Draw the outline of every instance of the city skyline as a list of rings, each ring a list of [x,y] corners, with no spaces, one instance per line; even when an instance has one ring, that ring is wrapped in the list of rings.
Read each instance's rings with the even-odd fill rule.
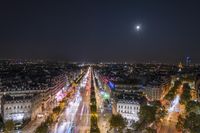
[[[200,78],[199,80],[200,67],[196,65],[190,65],[190,58],[187,58],[187,66],[180,65],[178,66],[166,64],[131,64],[101,63],[99,64],[59,62],[36,60],[38,61],[28,60],[23,61],[15,60],[0,60],[0,85],[1,89],[0,94],[1,109],[0,116],[0,130],[10,132],[35,133],[83,133],[87,132],[94,133],[106,133],[108,132],[115,133],[115,130],[126,133],[138,131],[139,132],[151,131],[161,133],[178,133],[187,131],[197,133],[200,129],[200,102]]]
[[[14,1],[10,2],[4,1],[0,7],[1,24],[0,39],[0,57],[4,59],[35,59],[39,58],[46,59],[64,59],[70,61],[109,62],[109,61],[126,62],[146,62],[153,61],[165,63],[172,63],[176,64],[181,61],[185,61],[187,56],[191,57],[192,63],[200,63],[200,56],[198,55],[200,47],[200,41],[199,36],[200,32],[200,28],[199,24],[200,20],[200,12],[198,7],[199,3],[198,1],[171,1],[161,2],[156,0],[152,2],[142,1],[122,1],[78,1],[68,2],[69,1],[60,2],[50,1],[44,1],[27,1]]]

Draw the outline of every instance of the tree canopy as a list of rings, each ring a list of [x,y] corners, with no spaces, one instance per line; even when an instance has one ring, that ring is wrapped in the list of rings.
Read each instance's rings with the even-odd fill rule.
[[[5,130],[8,131],[12,131],[14,129],[15,125],[13,121],[11,120],[9,120],[5,122]]]
[[[160,119],[164,118],[167,113],[167,112],[160,102],[161,101],[155,101],[151,103],[149,104],[151,105],[142,105],[140,109],[139,116],[139,120],[140,121],[136,122],[135,127],[136,130],[143,130],[149,126],[149,125],[153,123],[154,124],[157,126],[158,123],[160,123]]]
[[[170,100],[168,101],[172,101],[175,97],[177,90],[181,85],[182,84],[180,80],[176,80],[174,83],[174,85],[169,91],[165,97],[165,99]]]
[[[195,101],[189,101],[186,105],[186,112],[191,113],[189,112],[194,112],[198,114],[200,114],[200,103]]]
[[[110,127],[113,128],[121,129],[125,128],[126,124],[126,122],[124,118],[119,114],[115,115],[113,114],[110,119],[109,121],[110,123]]]
[[[46,122],[42,123],[36,130],[36,133],[47,133],[48,131],[48,126]]]
[[[181,104],[185,104],[185,105],[191,100],[191,96],[190,92],[191,88],[190,88],[189,84],[185,83],[183,86],[183,92],[180,98],[180,102]]]
[[[191,133],[199,133],[200,129],[200,115],[193,112],[190,112],[192,113],[188,113],[190,114],[186,116],[184,124],[184,128],[186,129]]]
[[[176,128],[178,131],[182,131],[183,128],[184,130],[184,126],[185,120],[182,115],[179,115],[177,125],[176,123]]]

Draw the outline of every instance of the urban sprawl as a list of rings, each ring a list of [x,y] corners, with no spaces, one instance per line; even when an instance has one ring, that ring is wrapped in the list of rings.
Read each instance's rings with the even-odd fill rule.
[[[0,111],[1,115],[0,122],[0,132],[47,133],[113,133],[157,133],[163,133],[170,132],[177,133],[181,132],[200,133],[200,69],[199,65],[195,65],[188,61],[174,65],[166,64],[155,64],[149,63],[139,64],[117,63],[75,63],[35,60],[0,60]]]

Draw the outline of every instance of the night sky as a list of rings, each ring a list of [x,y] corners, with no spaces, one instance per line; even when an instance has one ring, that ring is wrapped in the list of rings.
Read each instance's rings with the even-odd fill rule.
[[[52,58],[65,59],[71,61],[118,61],[139,62],[154,61],[166,63],[177,63],[181,60],[184,60],[186,56],[190,56],[193,63],[200,63],[200,3],[196,0],[188,0],[184,2],[184,0],[158,0],[119,0],[90,0],[92,1],[82,0],[78,1],[74,0],[57,0],[39,1],[35,0],[31,2],[30,0],[22,1],[13,0],[13,1],[6,0],[0,2],[0,58],[46,58],[50,59]],[[141,31],[134,30],[137,24],[141,25]]]

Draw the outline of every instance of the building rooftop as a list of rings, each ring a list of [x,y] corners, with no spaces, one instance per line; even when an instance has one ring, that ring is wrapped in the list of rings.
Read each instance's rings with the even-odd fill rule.
[[[4,95],[2,98],[4,102],[17,101],[21,101],[32,100],[33,96],[24,96],[26,95],[22,96],[16,96]]]

